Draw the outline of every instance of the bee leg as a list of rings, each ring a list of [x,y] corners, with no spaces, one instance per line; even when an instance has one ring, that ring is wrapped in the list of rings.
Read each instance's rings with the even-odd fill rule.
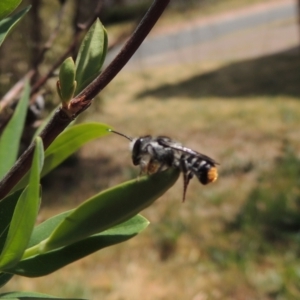
[[[139,162],[140,170],[140,171],[137,178],[137,181],[139,181],[141,176],[145,174],[148,174],[148,169],[150,162],[144,161],[146,160],[142,160]]]
[[[156,172],[161,172],[166,165],[163,163],[162,162]]]
[[[183,189],[183,197],[182,202],[185,202],[187,187],[188,189],[188,185],[191,179],[193,178],[193,174],[190,172],[187,172],[183,173],[184,184]]]
[[[146,148],[148,153],[152,156],[152,157],[148,165],[148,173],[151,174],[159,172],[161,172],[165,166],[165,164],[159,160],[159,155],[156,150],[153,146],[149,144]],[[159,165],[157,168],[158,163],[159,161]]]
[[[159,155],[157,153],[155,149],[153,149],[155,154],[156,154],[157,159],[158,161],[159,160],[160,165],[158,169],[157,168],[157,172],[159,172],[163,171],[163,170],[168,168],[174,166],[174,154],[172,149],[168,148],[167,148],[163,150],[165,151],[164,152],[163,156],[159,159]]]
[[[180,168],[183,174],[184,185],[183,188],[183,197],[182,202],[186,201],[185,200],[187,188],[190,181],[193,177],[193,173],[188,170],[187,162],[183,159],[183,155],[180,160]]]
[[[150,159],[150,160],[147,166],[147,170],[146,171],[148,175],[153,174],[159,171],[159,167],[157,162],[153,159]]]

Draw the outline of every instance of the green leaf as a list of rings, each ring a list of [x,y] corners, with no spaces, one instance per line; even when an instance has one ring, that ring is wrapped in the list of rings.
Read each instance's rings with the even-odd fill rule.
[[[29,93],[30,91],[28,82],[26,82],[24,88],[23,94],[18,104],[12,117],[5,128],[0,138],[0,162],[1,160],[0,169],[0,178],[3,178],[6,173],[8,172],[15,162],[17,158],[20,141],[26,117],[29,98]]]
[[[59,75],[59,80],[57,84],[57,86],[58,92],[62,102],[63,106],[66,106],[73,97],[76,88],[75,73],[75,65],[73,60],[72,57],[68,57],[62,64],[60,68]]]
[[[6,284],[14,275],[15,274],[4,273],[0,273],[0,288]]]
[[[91,254],[92,253],[101,249],[127,240],[133,237],[148,226],[149,222],[144,217],[137,215],[131,219],[108,230],[98,234],[94,235],[75,243],[44,254],[40,254],[21,261],[13,268],[9,271],[17,274],[29,277],[34,277],[43,276],[53,272],[73,262]],[[33,239],[38,240],[35,236]],[[36,231],[32,234],[35,235]]]
[[[38,244],[49,237],[53,231],[73,210],[69,210],[54,216],[48,219],[34,228],[28,247],[32,247]]]
[[[76,61],[76,76],[77,86],[75,94],[76,95],[80,92],[99,75],[106,55],[107,49],[107,35],[106,31],[101,22],[97,19],[91,27],[85,37],[80,47],[78,55]]]
[[[39,175],[42,168],[43,160],[43,146],[41,138],[39,136],[36,140],[36,144],[30,174],[29,185],[22,193],[17,203],[9,228],[6,241],[0,257],[0,269],[5,271],[7,269],[13,266],[20,261],[29,242],[36,220],[40,202],[40,187],[39,182],[40,178]]]
[[[56,167],[68,157],[75,152],[81,147],[88,142],[92,140],[109,134],[108,128],[112,128],[107,125],[99,123],[88,123],[84,124],[80,124],[69,128],[60,134],[45,152],[45,159],[44,166],[42,171],[41,178],[47,174]],[[28,175],[25,175],[22,179],[13,190],[15,191],[19,189],[24,187],[28,181]]]
[[[40,135],[41,131],[42,132],[49,122],[53,117],[57,110],[60,106],[59,104],[58,106],[53,109],[42,121],[40,125],[35,132],[32,138],[32,141],[34,141],[36,137]],[[72,122],[71,123],[72,125]]]
[[[0,294],[0,299],[8,299],[33,300],[43,300],[47,299],[66,300],[83,300],[85,299],[71,298],[60,298],[44,294],[39,293],[27,292],[7,292],[9,293]]]
[[[0,252],[1,252],[4,246],[6,239],[8,231],[9,225],[11,221],[15,208],[15,207],[20,196],[22,191],[20,190],[3,199],[0,203],[0,221],[1,219],[0,226]]]
[[[1,0],[0,3],[0,19],[2,19],[7,16],[16,9],[21,2],[21,0]]]
[[[21,20],[21,19],[29,10],[31,6],[29,6],[24,9],[10,17],[4,19],[0,21],[0,47],[2,43],[6,36],[16,23]],[[12,0],[7,0],[10,1]],[[0,0],[2,1],[4,0]]]
[[[6,240],[9,227],[9,225],[11,221],[15,207],[20,196],[22,191],[20,190],[3,199],[0,203],[0,221],[1,219],[0,226],[0,252],[1,252],[4,246]],[[15,274],[1,273],[0,274],[0,288],[6,284],[14,275]]]
[[[109,134],[108,128],[111,128],[107,125],[99,123],[88,123],[76,125],[66,130],[55,139],[55,140],[45,152],[45,158],[46,156],[44,167],[42,171],[42,177],[48,173],[73,153],[75,152],[86,143],[92,140]]]
[[[61,223],[54,231],[47,241],[45,242],[43,251],[49,251],[78,241],[91,235],[109,228],[132,217],[151,204],[171,187],[177,181],[179,174],[179,170],[171,169],[166,171],[157,173],[150,176],[145,176],[136,181],[136,179],[111,188],[96,195],[83,203],[66,218]]]

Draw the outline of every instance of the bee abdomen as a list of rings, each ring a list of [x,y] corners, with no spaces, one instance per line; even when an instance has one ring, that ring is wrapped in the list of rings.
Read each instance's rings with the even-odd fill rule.
[[[216,166],[210,162],[209,162],[198,157],[188,157],[187,161],[189,165],[189,169],[194,173],[200,182],[205,185],[212,182],[216,181],[218,177],[218,174]]]
[[[217,168],[214,166],[208,165],[208,167],[204,170],[199,170],[199,176],[197,176],[200,182],[205,185],[206,184],[213,182],[214,182],[217,180],[218,176]]]

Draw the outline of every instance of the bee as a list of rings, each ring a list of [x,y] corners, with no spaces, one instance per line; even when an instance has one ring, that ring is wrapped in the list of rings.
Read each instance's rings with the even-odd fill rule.
[[[215,160],[205,155],[188,148],[166,136],[161,136],[153,137],[149,135],[136,138],[132,138],[121,133],[110,129],[109,131],[124,137],[130,141],[130,148],[132,152],[132,161],[135,166],[140,165],[140,174],[152,174],[170,168],[177,168],[182,172],[184,184],[183,191],[183,203],[185,200],[187,188],[191,179],[196,176],[203,185],[216,181],[218,176],[216,165],[218,164]]]

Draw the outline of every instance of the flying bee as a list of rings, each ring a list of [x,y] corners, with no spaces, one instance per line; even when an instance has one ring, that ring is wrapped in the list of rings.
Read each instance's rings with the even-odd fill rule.
[[[140,174],[152,174],[166,169],[171,167],[179,169],[183,174],[184,185],[183,192],[183,201],[184,203],[188,184],[195,175],[201,183],[205,185],[209,183],[217,180],[218,174],[216,166],[218,163],[210,157],[183,146],[179,143],[165,136],[151,137],[153,136],[148,135],[136,138],[132,138],[114,130],[109,130],[109,131],[124,137],[130,141],[130,148],[132,152],[132,161],[134,165],[140,165]]]

